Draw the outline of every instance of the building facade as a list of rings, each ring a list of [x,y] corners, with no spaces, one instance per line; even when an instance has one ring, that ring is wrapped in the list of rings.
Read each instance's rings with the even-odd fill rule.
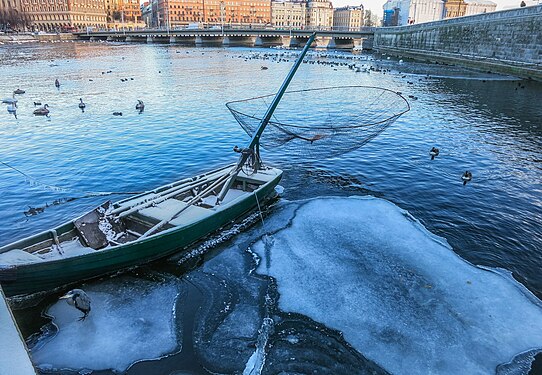
[[[240,25],[257,27],[270,24],[271,20],[271,0],[156,0],[156,2],[151,4],[153,24],[152,26],[161,27],[185,27],[187,26],[196,27],[226,25],[227,26],[236,26]]]
[[[467,6],[465,0],[447,0],[445,4],[446,11],[445,14],[445,18],[450,18],[461,17],[465,15]]]
[[[0,0],[0,31],[7,30],[11,30],[16,29],[20,27],[24,27],[26,22],[26,18],[22,11],[21,4],[20,0]]]
[[[52,31],[65,31],[84,30],[89,27],[98,28],[105,28],[107,25],[107,18],[104,0],[59,0],[55,1],[43,0],[21,0],[21,9],[28,19],[29,27],[35,30]]]
[[[141,11],[141,6],[139,0],[105,0],[105,6],[107,17],[107,23],[109,28],[114,28],[125,27],[132,28],[146,26],[142,20]]]
[[[333,7],[331,2],[327,0],[307,0],[307,16],[306,25],[308,29],[315,30],[330,30],[333,26]]]
[[[467,4],[466,8],[465,15],[466,16],[484,13],[493,12],[496,10],[497,4],[491,1],[485,0],[465,0],[466,4]]]
[[[446,13],[445,2],[444,0],[389,0],[383,5],[384,11],[383,26],[400,26],[435,21],[443,19]]]
[[[305,28],[306,22],[306,3],[303,1],[288,1],[285,0],[281,1],[271,1],[271,22],[273,26],[277,28],[294,29],[301,29]]]
[[[360,30],[363,25],[364,27],[364,11],[363,4],[359,6],[348,6],[334,9],[333,16],[333,29],[343,31],[356,31]]]

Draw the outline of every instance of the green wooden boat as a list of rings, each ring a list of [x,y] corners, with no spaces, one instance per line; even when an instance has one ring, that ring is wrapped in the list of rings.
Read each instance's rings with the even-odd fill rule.
[[[233,149],[240,153],[238,163],[169,184],[156,189],[115,203],[107,202],[88,213],[60,226],[0,248],[0,282],[6,295],[11,296],[27,294],[54,289],[68,284],[82,281],[159,259],[179,251],[258,207],[275,194],[274,189],[282,177],[282,171],[276,168],[263,166],[259,154],[259,140],[273,113],[314,39],[313,33],[266,112],[247,147]]]

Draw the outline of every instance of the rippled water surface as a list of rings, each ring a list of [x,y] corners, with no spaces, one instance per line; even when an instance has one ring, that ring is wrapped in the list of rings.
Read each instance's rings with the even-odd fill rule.
[[[230,48],[192,48],[163,45],[134,45],[95,43],[58,43],[0,46],[0,98],[9,97],[17,87],[27,91],[18,97],[17,119],[3,108],[0,112],[0,222],[0,246],[67,221],[104,201],[104,197],[88,196],[88,192],[131,192],[144,190],[236,160],[231,147],[247,143],[247,137],[223,104],[227,102],[276,92],[292,63],[247,58],[252,52],[277,54],[282,50]],[[442,66],[397,61],[380,56],[362,55],[357,64],[386,70],[356,73],[346,67],[303,63],[291,86],[293,90],[328,86],[357,85],[379,86],[404,93],[412,109],[378,137],[360,149],[334,158],[305,163],[301,157],[289,155],[287,147],[264,151],[264,161],[284,169],[282,200],[295,201],[321,196],[372,195],[388,200],[411,213],[431,232],[446,239],[457,254],[472,264],[507,269],[540,299],[542,292],[542,87],[541,83]],[[192,281],[183,284],[181,295],[194,302],[194,306],[178,305],[184,316],[181,352],[163,359],[138,363],[127,371],[138,374],[212,371],[225,373],[242,372],[249,356],[257,345],[254,335],[267,329],[260,318],[270,302],[263,297],[278,294],[274,279],[248,276],[254,266],[247,252],[225,256],[221,250],[233,244],[226,243],[190,272],[173,261],[162,261],[132,277],[145,280],[183,275]],[[296,351],[286,337],[275,341],[268,371],[294,371],[277,365],[291,357],[309,361],[326,353],[329,365],[318,369],[330,373],[352,373],[352,368],[381,369],[347,344],[337,332],[302,315],[283,314],[282,328],[276,335],[293,330],[303,333],[304,349]],[[35,307],[20,310],[17,315],[27,338],[48,321],[38,317],[57,297],[50,297]],[[50,105],[50,117],[33,117],[34,101]],[[247,339],[224,340],[226,333],[247,329]],[[318,100],[317,91],[308,91],[305,100],[307,107]],[[463,186],[460,175],[467,169],[473,173],[472,181]],[[25,210],[48,205],[41,214],[26,217]],[[218,321],[227,305],[237,307],[229,317]],[[440,148],[440,155],[433,161],[428,154],[432,146]],[[138,99],[145,101],[145,111],[140,114],[134,108]],[[324,117],[330,109],[323,105],[313,109]],[[81,198],[58,205],[51,205],[56,199]],[[87,105],[84,114],[77,106],[80,97]],[[239,238],[234,247],[247,248]],[[56,78],[62,83],[58,90],[54,84]],[[8,165],[26,174],[26,178]],[[193,336],[184,333],[193,328]]]

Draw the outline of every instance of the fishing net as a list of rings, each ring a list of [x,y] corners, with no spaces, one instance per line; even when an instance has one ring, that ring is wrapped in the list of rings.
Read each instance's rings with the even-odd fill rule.
[[[362,86],[342,86],[290,91],[285,93],[260,139],[260,145],[268,149],[286,145],[288,154],[312,158],[322,158],[340,155],[361,147],[382,132],[398,118],[410,109],[408,102],[400,93],[378,87]],[[249,99],[230,102],[226,105],[240,125],[250,136],[254,134],[274,96],[272,94]]]

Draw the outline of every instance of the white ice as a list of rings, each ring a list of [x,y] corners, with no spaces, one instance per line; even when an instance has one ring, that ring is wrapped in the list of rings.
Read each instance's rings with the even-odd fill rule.
[[[91,300],[91,311],[85,321],[77,321],[82,313],[67,304],[65,300],[60,300],[50,307],[47,313],[54,317],[54,323],[58,328],[58,333],[52,337],[43,337],[31,351],[33,362],[40,369],[56,369],[95,370],[112,369],[118,371],[124,371],[132,364],[141,360],[158,358],[179,350],[173,312],[180,286],[174,281],[159,283],[124,277],[120,277],[84,288]]]
[[[262,259],[256,272],[270,275],[277,279],[280,294],[279,305],[283,311],[301,313],[329,327],[343,332],[345,339],[364,355],[394,374],[482,374],[494,373],[499,364],[509,362],[515,355],[534,348],[542,348],[542,304],[506,272],[476,267],[458,257],[444,240],[430,233],[408,213],[387,201],[371,197],[322,198],[296,204],[299,210],[288,226],[252,247]],[[285,209],[286,216],[282,218],[286,223],[291,218]],[[272,221],[282,220],[279,213]]]

